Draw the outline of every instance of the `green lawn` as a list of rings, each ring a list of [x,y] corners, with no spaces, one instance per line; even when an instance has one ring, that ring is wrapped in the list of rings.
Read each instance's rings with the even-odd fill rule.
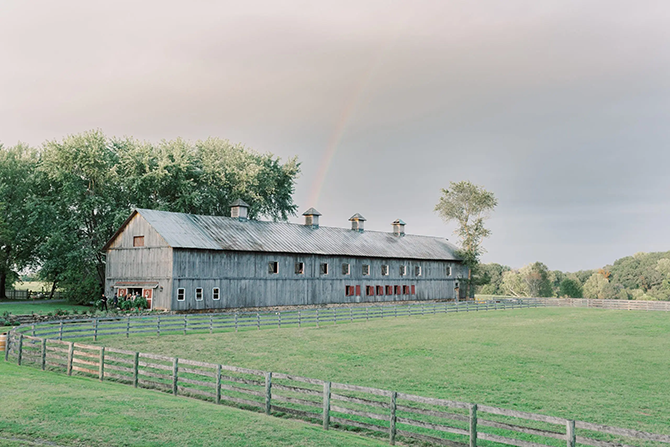
[[[489,312],[478,312],[378,320],[315,328],[288,328],[230,333],[148,336],[101,339],[100,344],[191,359],[302,375],[316,378],[527,411],[661,433],[670,433],[670,326],[670,315],[662,312],[617,311],[563,308],[545,308]]]
[[[124,385],[41,371],[31,367],[20,367],[0,360],[0,446],[28,445],[21,441],[7,441],[11,439],[40,440],[67,446],[248,446],[382,446],[381,442],[334,430],[324,431],[319,427],[292,420],[286,420],[246,411],[142,389],[137,390]]]
[[[52,313],[59,309],[71,312],[75,310],[80,313],[83,312],[90,312],[94,307],[71,304],[63,301],[55,302],[42,302],[20,301],[4,301],[0,303],[0,315],[6,312],[16,315],[27,314],[43,314]]]

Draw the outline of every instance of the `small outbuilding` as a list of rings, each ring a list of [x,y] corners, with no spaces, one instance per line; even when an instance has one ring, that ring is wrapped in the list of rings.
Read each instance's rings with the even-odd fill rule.
[[[106,254],[106,292],[108,296],[138,293],[146,297],[152,308],[170,310],[192,310],[363,302],[456,299],[459,293],[459,280],[467,276],[467,268],[454,252],[458,249],[444,238],[405,234],[405,222],[399,219],[393,222],[391,232],[368,231],[364,229],[365,218],[358,213],[350,218],[351,228],[320,227],[319,222],[320,213],[313,208],[305,211],[305,224],[252,220],[248,219],[248,205],[239,199],[231,207],[231,217],[195,215],[143,209],[135,210],[104,247]]]

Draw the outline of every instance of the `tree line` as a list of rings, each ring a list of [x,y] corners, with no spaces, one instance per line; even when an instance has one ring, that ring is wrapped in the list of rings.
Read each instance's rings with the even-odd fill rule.
[[[262,154],[224,139],[210,138],[193,142],[177,139],[152,143],[129,137],[109,137],[98,129],[46,142],[37,149],[21,143],[11,147],[0,146],[0,298],[6,298],[5,290],[18,279],[19,273],[28,269],[38,271],[39,278],[65,290],[66,297],[75,302],[88,302],[104,290],[105,262],[101,249],[135,208],[144,208],[209,215],[229,215],[229,204],[239,197],[250,205],[250,218],[264,217],[274,220],[286,220],[298,210],[292,197],[301,166],[295,157],[284,161],[270,153]]]
[[[493,263],[479,265],[476,272],[477,293],[485,295],[501,295],[523,297],[564,297],[602,299],[641,300],[670,300],[670,251],[668,252],[639,253],[616,260],[612,265],[607,265],[599,269],[573,272],[564,272],[557,270],[549,270],[547,266],[539,261],[516,270],[504,265]]]

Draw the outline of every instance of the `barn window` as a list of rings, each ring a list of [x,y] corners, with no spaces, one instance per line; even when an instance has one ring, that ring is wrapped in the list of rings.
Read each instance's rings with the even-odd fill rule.
[[[195,291],[195,297],[196,301],[202,301],[203,299],[203,289],[201,288],[196,288]]]
[[[386,295],[393,295],[393,287],[389,285],[387,285],[386,288]]]
[[[406,265],[401,265],[399,269],[399,272],[400,276],[405,276],[406,274],[407,268],[406,270]]]
[[[451,266],[447,266],[446,269],[446,274],[447,276],[451,276],[452,275],[452,271]]]
[[[381,274],[384,276],[388,276],[389,274],[389,266],[387,265],[382,265],[381,268]]]
[[[422,274],[421,266],[417,266],[419,265],[415,266],[415,276],[421,276]]]
[[[345,275],[349,275],[350,273],[350,264],[346,263],[343,263],[342,266],[342,274]]]
[[[345,286],[345,290],[346,296],[353,296],[355,290],[353,286]]]
[[[384,295],[384,290],[383,286],[378,285],[377,287],[376,285],[376,294],[380,296],[383,295]]]
[[[366,286],[366,295],[369,296],[374,296],[375,294],[374,286]]]
[[[328,264],[326,263],[321,263],[320,266],[320,274],[323,275],[327,275],[328,273]]]
[[[278,262],[274,261],[273,262],[269,262],[268,272],[271,274],[277,274],[278,272]]]
[[[184,301],[185,299],[185,289],[183,288],[179,288],[177,292],[177,300],[180,301]]]
[[[414,295],[415,295],[416,291],[415,285],[411,285],[411,294]]]
[[[370,265],[366,264],[363,264],[362,267],[362,274],[366,276],[370,274]]]
[[[404,287],[403,285],[403,295],[408,295],[410,291],[410,290],[409,286],[405,285]]]
[[[356,296],[360,296],[361,294],[361,287],[360,285],[356,285],[355,288],[355,292]]]
[[[212,291],[212,299],[215,300],[219,300],[220,298],[220,289],[218,288],[213,288]]]
[[[144,245],[144,236],[134,236],[133,239],[133,247],[143,247]]]
[[[397,285],[395,287],[394,285],[395,293],[396,295],[400,295],[401,293],[401,286]]]
[[[295,274],[304,274],[304,263],[302,262],[296,262],[295,265]]]

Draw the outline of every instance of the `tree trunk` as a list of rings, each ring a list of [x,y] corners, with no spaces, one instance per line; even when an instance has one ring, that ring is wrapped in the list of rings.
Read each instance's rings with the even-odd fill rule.
[[[4,272],[0,272],[0,298],[4,298],[3,299],[7,298],[6,295],[6,285],[7,273],[3,271]]]
[[[468,268],[468,280],[466,286],[466,302],[470,297],[471,277],[471,275],[472,270],[469,266]]]
[[[49,299],[53,299],[53,298],[55,291],[57,283],[57,281],[54,281],[53,283],[49,297]]]

